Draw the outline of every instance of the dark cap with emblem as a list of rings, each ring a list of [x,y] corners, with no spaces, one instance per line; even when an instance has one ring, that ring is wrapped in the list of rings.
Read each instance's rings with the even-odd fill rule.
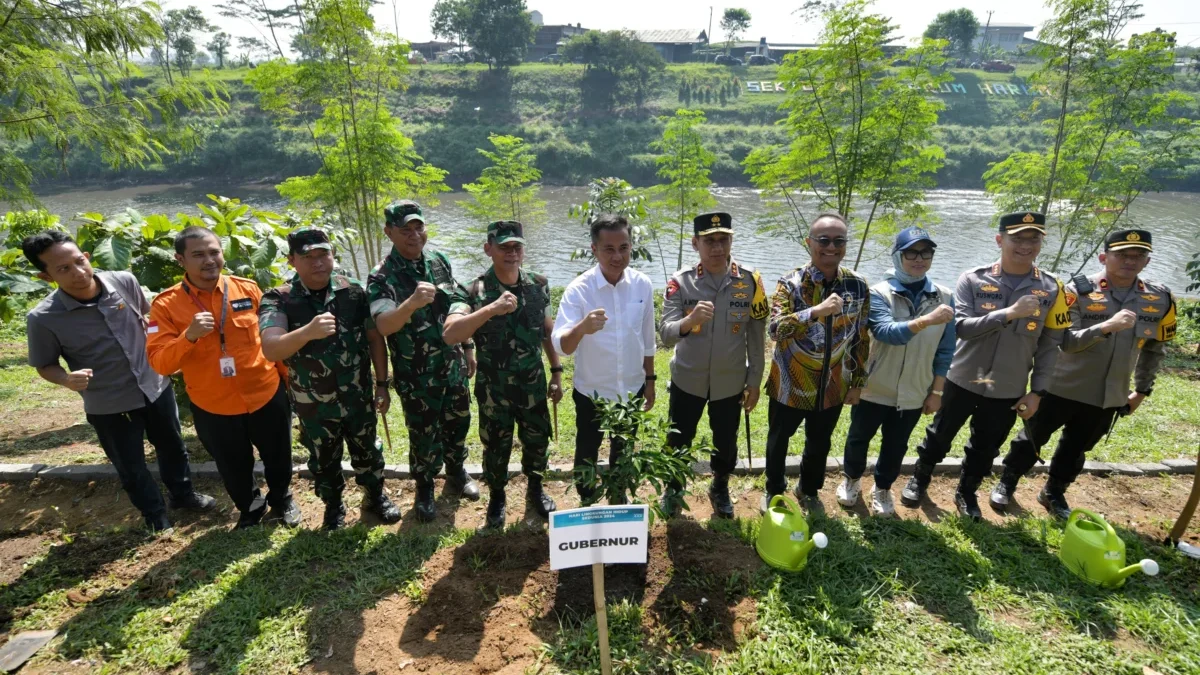
[[[732,224],[732,218],[730,214],[721,212],[702,214],[694,218],[694,234],[697,236],[704,236],[719,233],[733,233]]]
[[[296,230],[290,233],[287,238],[289,249],[289,255],[302,255],[317,249],[333,250],[333,246],[326,232],[320,229],[311,227]]]
[[[489,224],[487,233],[488,243],[498,245],[510,242],[517,242],[525,245],[525,240],[523,236],[523,227],[521,223],[516,221],[496,221]]]
[[[1037,212],[1027,211],[1007,214],[1000,217],[999,228],[1000,233],[1013,234],[1027,230],[1034,230],[1044,235],[1047,233],[1045,227],[1045,215]]]
[[[422,210],[419,204],[411,200],[400,200],[389,205],[384,209],[385,219],[385,225],[400,227],[414,220],[419,220],[424,224]]]
[[[1129,229],[1111,232],[1105,239],[1105,251],[1113,251],[1125,249],[1143,249],[1148,252],[1152,251],[1152,237],[1150,231]]]

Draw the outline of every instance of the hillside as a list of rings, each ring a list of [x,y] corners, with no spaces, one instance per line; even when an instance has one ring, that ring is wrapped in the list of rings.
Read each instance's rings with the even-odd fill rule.
[[[703,130],[718,158],[712,176],[723,186],[748,185],[740,162],[755,146],[782,143],[785,135],[776,125],[783,93],[775,91],[776,67],[728,68],[695,64],[673,65],[662,75],[642,109],[629,104],[612,112],[591,105],[582,86],[583,66],[527,64],[499,74],[480,66],[423,65],[411,67],[408,90],[391,97],[395,111],[427,161],[449,171],[452,187],[476,178],[485,162],[475,149],[486,146],[489,132],[522,135],[538,154],[538,165],[547,184],[581,184],[596,176],[617,175],[639,186],[654,183],[654,161],[648,145],[660,136],[663,124],[655,119],[685,105],[679,101],[680,84],[686,80],[693,91],[711,89],[713,100],[685,106],[703,110],[710,121]],[[113,171],[87,150],[71,153],[61,174],[59,157],[49,152],[35,160],[44,174],[69,183],[121,180],[133,182],[195,180],[272,181],[313,172],[318,166],[301,130],[277,130],[257,106],[257,94],[241,82],[246,70],[215,71],[234,99],[227,117],[212,120],[205,147],[194,155],[138,170]],[[939,188],[982,188],[981,173],[1013,150],[1031,150],[1043,144],[1042,121],[1054,107],[1022,87],[1029,65],[1011,75],[954,69],[954,83],[937,94],[947,103],[938,128],[948,162],[937,177]],[[1171,189],[1200,191],[1200,173],[1172,181]],[[1179,87],[1194,92],[1200,89],[1200,77],[1180,76]],[[722,104],[718,92],[722,88],[740,91]]]

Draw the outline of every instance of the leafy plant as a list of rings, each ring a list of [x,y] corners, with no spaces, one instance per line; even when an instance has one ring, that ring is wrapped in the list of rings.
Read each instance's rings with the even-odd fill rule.
[[[625,443],[624,451],[613,466],[603,473],[585,465],[577,470],[577,476],[583,484],[599,488],[600,494],[610,500],[628,496],[632,503],[641,503],[636,490],[647,482],[656,496],[660,498],[670,484],[686,485],[692,477],[692,467],[697,451],[690,448],[670,448],[665,444],[669,424],[660,416],[643,409],[644,399],[631,393],[626,399],[608,400],[597,396],[593,398],[600,430]],[[659,499],[653,497],[649,503],[652,513],[664,518]]]
[[[650,233],[646,226],[637,222],[647,217],[646,196],[641,192],[635,189],[625,180],[613,177],[593,179],[588,186],[588,199],[580,204],[571,206],[568,211],[568,217],[579,218],[584,226],[590,229],[593,222],[600,214],[611,213],[623,216],[629,221],[632,235],[632,259],[649,261],[653,259],[647,243]],[[571,254],[571,259],[595,260],[590,247],[576,248]]]

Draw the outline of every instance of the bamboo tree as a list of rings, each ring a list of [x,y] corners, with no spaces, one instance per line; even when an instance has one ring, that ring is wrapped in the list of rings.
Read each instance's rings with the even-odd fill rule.
[[[933,141],[933,129],[945,104],[931,96],[950,77],[942,71],[944,41],[925,39],[896,59],[883,49],[896,29],[885,16],[870,13],[868,0],[853,0],[841,6],[818,6],[823,27],[818,48],[787,56],[779,73],[788,91],[783,105],[790,142],[786,147],[760,147],[751,152],[743,163],[753,183],[762,190],[771,209],[765,229],[783,232],[799,242],[807,235],[808,216],[817,211],[837,211],[860,233],[854,268],[860,265],[868,239],[889,239],[903,222],[927,222],[929,213],[922,203],[925,189],[933,186],[933,176],[944,162],[944,151]],[[895,67],[897,61],[910,65]],[[816,208],[807,212],[805,204]]]
[[[700,211],[715,206],[716,202],[711,193],[710,169],[716,158],[714,153],[707,149],[697,127],[707,122],[702,111],[680,109],[671,117],[659,118],[666,123],[661,139],[652,143],[650,147],[660,154],[655,160],[658,167],[657,176],[667,182],[651,187],[655,207],[668,214],[668,222],[678,227],[678,245],[676,269],[681,269],[685,228]],[[652,230],[664,267],[664,279],[670,277],[661,251],[660,226]]]

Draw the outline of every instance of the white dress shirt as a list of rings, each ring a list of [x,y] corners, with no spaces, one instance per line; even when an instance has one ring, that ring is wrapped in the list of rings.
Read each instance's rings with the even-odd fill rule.
[[[626,268],[618,283],[610,285],[597,265],[580,275],[567,286],[561,299],[552,335],[553,347],[563,357],[561,338],[590,312],[596,309],[604,309],[608,320],[601,331],[583,337],[575,353],[574,388],[587,397],[597,393],[603,399],[616,400],[638,391],[645,383],[644,358],[655,356],[656,343],[652,284],[648,276],[636,270]]]

